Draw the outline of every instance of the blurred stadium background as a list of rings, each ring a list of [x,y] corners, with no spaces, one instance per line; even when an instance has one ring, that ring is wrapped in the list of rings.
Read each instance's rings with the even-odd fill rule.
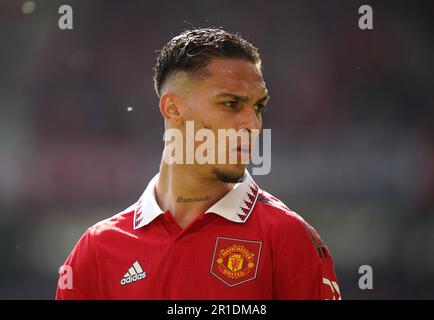
[[[152,72],[157,50],[182,30],[194,27],[215,26],[240,33],[258,47],[262,53],[265,79],[271,94],[271,108],[265,115],[264,128],[272,128],[272,169],[270,175],[253,177],[262,187],[278,197],[316,227],[332,252],[344,299],[434,299],[434,54],[432,1],[237,1],[38,1],[24,5],[25,1],[0,1],[0,299],[52,299],[55,293],[57,270],[87,227],[126,208],[138,198],[151,177],[157,172],[161,154],[163,126],[152,85]],[[74,11],[74,31],[61,31],[58,27],[58,7],[63,4],[70,4]],[[358,30],[358,7],[364,4],[372,5],[374,12],[374,31]],[[360,290],[358,268],[365,264],[372,265],[374,273],[374,290]]]

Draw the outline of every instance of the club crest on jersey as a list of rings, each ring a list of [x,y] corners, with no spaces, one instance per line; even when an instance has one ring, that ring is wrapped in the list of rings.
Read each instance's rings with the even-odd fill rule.
[[[257,275],[262,243],[261,241],[254,241],[223,237],[217,237],[212,260],[210,273],[230,287],[232,287],[255,279]]]

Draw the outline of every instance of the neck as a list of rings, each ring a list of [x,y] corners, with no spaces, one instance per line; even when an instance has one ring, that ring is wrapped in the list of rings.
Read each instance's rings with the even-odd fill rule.
[[[160,168],[160,172],[155,191],[157,203],[163,211],[169,210],[172,214],[179,225],[183,228],[189,224],[202,212],[207,210],[233,188],[234,184],[221,182],[215,177],[199,173],[195,165],[169,165],[162,161]]]

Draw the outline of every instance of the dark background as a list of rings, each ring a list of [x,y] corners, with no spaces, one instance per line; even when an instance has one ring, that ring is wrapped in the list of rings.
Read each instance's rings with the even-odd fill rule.
[[[270,109],[265,115],[264,128],[272,128],[272,166],[270,175],[253,177],[261,187],[278,197],[316,227],[331,251],[344,299],[434,299],[434,42],[432,1],[151,1],[34,1],[34,8],[23,1],[0,1],[0,299],[52,299],[55,293],[57,270],[87,227],[120,211],[136,201],[153,175],[158,171],[162,147],[163,124],[153,89],[152,72],[158,50],[171,38],[186,28],[213,26],[239,33],[259,48],[263,58],[264,76],[271,95]],[[58,27],[58,7],[63,4],[70,4],[74,11],[74,30],[61,31]],[[374,13],[374,30],[358,29],[358,7],[364,4],[372,5]],[[374,290],[360,290],[358,268],[366,264],[373,266]]]

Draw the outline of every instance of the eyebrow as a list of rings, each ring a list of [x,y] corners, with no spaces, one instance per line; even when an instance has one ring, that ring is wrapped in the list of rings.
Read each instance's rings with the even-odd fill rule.
[[[229,97],[237,101],[246,103],[247,102],[249,101],[249,97],[245,96],[242,96],[231,93],[221,93],[214,97],[219,98],[227,98]],[[258,100],[255,104],[262,102],[263,102],[269,99],[269,94],[266,94]]]

